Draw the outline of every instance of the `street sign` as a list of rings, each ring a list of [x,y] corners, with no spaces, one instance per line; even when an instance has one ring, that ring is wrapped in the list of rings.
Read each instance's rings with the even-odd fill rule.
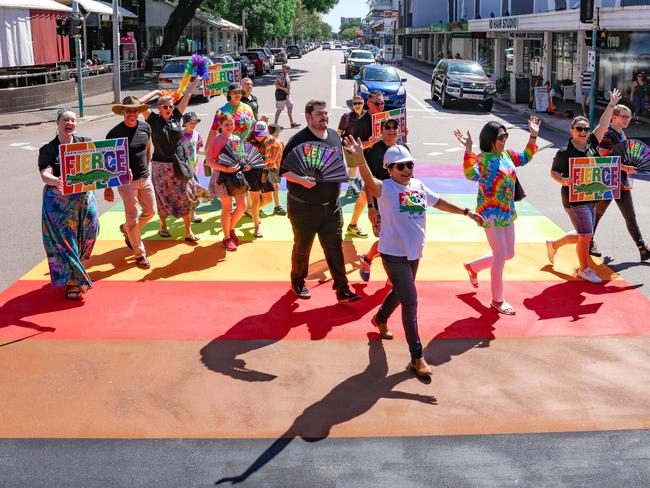
[[[596,53],[593,49],[588,52],[587,62],[587,66],[586,70],[589,72],[594,72],[596,69]]]

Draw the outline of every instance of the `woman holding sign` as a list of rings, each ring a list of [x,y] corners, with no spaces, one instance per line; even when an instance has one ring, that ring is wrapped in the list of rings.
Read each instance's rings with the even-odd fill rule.
[[[515,236],[514,221],[517,217],[514,202],[516,179],[515,168],[529,163],[537,150],[536,140],[539,132],[540,122],[536,116],[531,116],[528,122],[530,137],[522,153],[505,149],[508,133],[502,124],[492,121],[487,123],[480,132],[479,145],[482,152],[477,155],[472,152],[472,139],[468,130],[466,135],[457,129],[453,132],[459,142],[465,146],[463,167],[466,178],[478,182],[478,191],[476,212],[482,216],[485,221],[483,227],[492,252],[484,256],[464,264],[472,286],[478,288],[478,272],[490,268],[492,300],[491,307],[504,315],[515,315],[515,310],[504,298],[503,273],[506,261],[515,256]]]
[[[39,149],[38,165],[42,180],[45,185],[43,192],[42,221],[43,242],[47,257],[52,285],[56,287],[66,286],[66,295],[69,300],[81,300],[83,294],[93,285],[82,261],[90,257],[99,229],[99,224],[96,200],[93,191],[63,195],[64,184],[61,173],[59,150],[61,144],[79,143],[91,139],[75,135],[77,124],[76,114],[70,110],[60,110],[57,115],[57,136]]]
[[[589,130],[589,121],[586,117],[578,116],[573,119],[570,126],[571,136],[566,146],[558,150],[553,161],[551,172],[551,177],[562,186],[561,191],[562,203],[575,229],[556,241],[546,240],[548,260],[553,264],[557,249],[568,244],[575,244],[580,267],[576,271],[577,276],[586,281],[593,283],[602,283],[602,279],[589,266],[589,249],[593,234],[596,217],[595,212],[596,201],[569,202],[569,186],[572,182],[569,171],[571,158],[592,157],[599,157],[598,146],[608,127],[615,107],[621,98],[621,93],[615,88],[610,94],[609,103],[601,117],[598,125],[590,135]]]

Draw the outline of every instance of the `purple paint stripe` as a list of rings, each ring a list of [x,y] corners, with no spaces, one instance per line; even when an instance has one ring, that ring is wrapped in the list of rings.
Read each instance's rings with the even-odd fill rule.
[[[462,163],[454,164],[434,164],[420,163],[416,162],[414,173],[417,178],[423,178],[427,177],[432,178],[460,178],[465,179]]]

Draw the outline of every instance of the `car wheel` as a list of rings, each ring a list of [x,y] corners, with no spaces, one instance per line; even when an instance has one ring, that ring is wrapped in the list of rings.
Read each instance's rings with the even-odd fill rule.
[[[438,98],[435,93],[435,85],[432,81],[431,86],[431,100],[433,101],[437,101],[438,99]]]
[[[446,85],[443,85],[441,92],[441,106],[444,108],[449,108],[451,103],[449,97],[446,92]]]
[[[483,110],[487,112],[489,112],[492,110],[493,104],[493,99],[490,99],[483,104]]]

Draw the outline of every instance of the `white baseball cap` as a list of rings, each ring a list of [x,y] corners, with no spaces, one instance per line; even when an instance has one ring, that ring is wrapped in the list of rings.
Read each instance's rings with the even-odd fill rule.
[[[396,145],[389,148],[386,152],[383,159],[383,166],[386,170],[390,164],[405,162],[414,161],[413,157],[405,146],[400,145]]]
[[[255,123],[253,131],[255,136],[268,136],[269,134],[268,129],[268,125],[263,121],[259,121]]]

